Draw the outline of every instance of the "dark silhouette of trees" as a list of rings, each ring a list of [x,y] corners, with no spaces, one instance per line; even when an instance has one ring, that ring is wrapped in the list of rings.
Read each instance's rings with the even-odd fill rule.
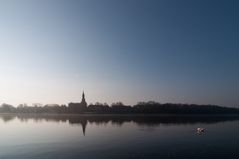
[[[14,106],[5,103],[0,106],[0,113],[24,113],[47,114],[80,114],[84,113],[93,114],[188,114],[186,115],[194,114],[192,115],[199,114],[239,114],[239,109],[235,108],[223,107],[215,105],[207,105],[185,104],[175,104],[169,103],[163,104],[152,101],[147,102],[140,102],[133,106],[125,105],[121,102],[112,103],[111,107],[106,103],[100,103],[98,102],[94,104],[90,104],[89,106],[83,106],[79,103],[69,103],[69,106],[63,105],[54,104],[42,105],[36,104],[29,106],[25,104],[21,104],[17,107],[12,107]]]
[[[239,109],[235,108],[230,108],[217,106],[215,105],[205,105],[187,104],[174,104],[170,103],[162,104],[149,101],[151,102],[141,102],[134,106],[134,112],[141,113],[148,113],[153,114],[151,113],[164,114],[230,114],[239,113]]]
[[[111,108],[112,108],[112,112],[115,113],[131,113],[132,111],[132,107],[130,106],[126,106],[121,102],[115,102],[117,103],[112,103]]]
[[[0,112],[5,113],[11,112],[15,112],[15,107],[14,107],[11,105],[3,103],[0,108]]]
[[[87,109],[89,112],[94,113],[103,113],[109,111],[110,108],[108,104],[106,103],[103,104],[103,103],[96,102],[95,104],[90,104]]]

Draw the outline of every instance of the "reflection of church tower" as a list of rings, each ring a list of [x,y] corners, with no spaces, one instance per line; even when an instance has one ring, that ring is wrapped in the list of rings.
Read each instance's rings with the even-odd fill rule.
[[[88,120],[87,122],[87,117],[85,116],[70,116],[68,120],[69,120],[69,123],[75,125],[79,125],[80,126],[81,124],[83,134],[85,137],[87,124]]]
[[[83,134],[85,136],[86,127],[87,123],[87,120],[84,120],[81,122]]]
[[[81,104],[82,108],[86,108],[87,107],[87,103],[86,103],[84,91],[83,91]]]

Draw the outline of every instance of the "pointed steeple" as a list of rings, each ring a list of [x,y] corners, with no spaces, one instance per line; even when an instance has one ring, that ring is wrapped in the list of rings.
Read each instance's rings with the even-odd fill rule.
[[[81,104],[83,107],[87,107],[87,104],[85,99],[85,95],[84,90],[82,94],[82,99]]]
[[[85,101],[85,94],[83,90],[82,97],[82,101],[86,102]]]

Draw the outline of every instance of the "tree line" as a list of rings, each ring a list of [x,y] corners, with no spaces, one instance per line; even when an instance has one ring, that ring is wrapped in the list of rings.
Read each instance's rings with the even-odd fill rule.
[[[167,103],[163,104],[152,101],[147,102],[140,102],[135,105],[131,106],[129,105],[125,105],[121,102],[117,102],[110,105],[106,103],[100,103],[98,102],[94,104],[89,104],[86,108],[82,109],[81,107],[77,107],[73,109],[67,105],[63,105],[53,104],[49,105],[34,104],[31,106],[24,104],[20,104],[19,106],[15,107],[11,105],[7,104],[2,104],[0,107],[0,113],[40,113],[45,114],[43,113],[50,114],[79,114],[83,113],[96,114],[239,114],[239,109],[237,108],[224,107],[215,105],[208,105],[186,104],[179,104]],[[79,104],[81,103],[76,103]]]

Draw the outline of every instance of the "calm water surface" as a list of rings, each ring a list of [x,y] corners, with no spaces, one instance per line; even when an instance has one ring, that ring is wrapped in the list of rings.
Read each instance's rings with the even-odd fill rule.
[[[181,158],[239,158],[239,117],[199,116],[192,117],[186,116],[149,116],[151,117],[140,116],[56,116],[10,115],[0,115],[0,159],[81,159],[111,159],[138,158],[136,159]],[[207,131],[202,134],[196,133],[196,127],[204,127]]]

